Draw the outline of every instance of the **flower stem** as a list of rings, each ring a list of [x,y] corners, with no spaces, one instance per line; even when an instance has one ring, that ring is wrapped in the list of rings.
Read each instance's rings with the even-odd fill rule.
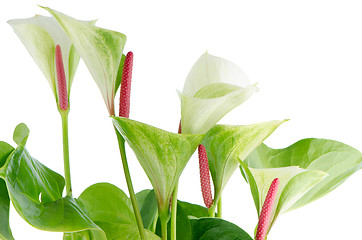
[[[222,218],[222,200],[221,195],[220,197],[217,204],[217,216],[218,218]]]
[[[135,193],[133,187],[129,170],[125,149],[125,141],[121,134],[115,129],[118,141],[120,153],[121,156],[124,173],[126,180],[127,185],[133,209],[137,223],[141,239],[142,240],[146,240],[145,232],[142,220],[138,206],[136,199]]]
[[[172,197],[171,214],[171,240],[176,240],[177,234],[176,235],[177,219],[177,201],[178,187],[178,183],[177,183],[174,189]]]
[[[167,227],[169,219],[168,210],[166,211],[159,210],[159,212],[160,220],[161,224],[162,240],[167,240]]]
[[[213,204],[208,210],[209,217],[210,217],[214,218],[215,216],[215,205]]]
[[[158,215],[159,217],[158,213],[158,211],[155,218],[155,219],[152,225],[151,231],[154,233],[156,233],[156,229],[158,220]]]
[[[66,110],[59,110],[61,116],[62,126],[63,147],[63,153],[64,167],[64,171],[66,188],[66,192],[67,196],[72,196],[71,178],[70,171],[69,152],[68,130],[68,118],[69,108]]]

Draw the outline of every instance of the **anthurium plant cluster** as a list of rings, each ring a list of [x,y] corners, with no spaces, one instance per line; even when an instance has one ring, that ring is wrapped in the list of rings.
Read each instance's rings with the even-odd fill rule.
[[[345,144],[332,140],[312,138],[301,140],[284,149],[273,149],[263,144],[264,140],[286,121],[282,119],[247,125],[217,125],[218,121],[229,112],[250,98],[258,89],[255,84],[250,84],[247,77],[240,68],[228,60],[205,53],[195,63],[187,76],[183,90],[178,92],[181,104],[181,116],[178,133],[173,133],[130,119],[130,101],[133,58],[133,52],[123,54],[126,38],[124,34],[94,26],[96,21],[80,21],[49,8],[43,7],[52,17],[36,16],[31,18],[12,20],[8,22],[42,71],[52,90],[62,121],[64,170],[63,174],[56,173],[34,158],[26,147],[30,131],[24,123],[19,124],[13,132],[14,145],[0,141],[0,239],[14,240],[9,224],[10,201],[20,216],[33,227],[41,230],[65,233],[63,239],[76,240],[162,239],[181,240],[214,239],[265,240],[270,230],[280,214],[303,206],[324,196],[337,187],[362,166],[362,156],[361,152]],[[81,57],[100,90],[117,137],[124,174],[128,189],[122,190],[110,183],[97,183],[87,188],[76,198],[72,193],[68,136],[68,114],[71,108],[70,89]],[[253,233],[247,233],[240,227],[222,218],[222,193],[230,178],[236,172],[242,175],[250,188],[259,219]],[[200,182],[205,206],[180,201],[178,194],[179,179],[190,158],[196,151],[199,156]],[[130,146],[147,176],[153,188],[134,193],[125,147],[126,143]],[[120,90],[119,111],[116,115],[115,94]]]

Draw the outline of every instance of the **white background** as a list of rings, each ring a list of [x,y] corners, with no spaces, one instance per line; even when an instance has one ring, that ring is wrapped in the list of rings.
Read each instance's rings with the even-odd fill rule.
[[[18,123],[25,122],[32,131],[27,146],[32,155],[57,172],[63,173],[60,119],[52,93],[45,78],[6,21],[10,19],[31,17],[35,14],[48,15],[36,4],[48,6],[81,20],[99,19],[96,25],[125,33],[129,37],[124,52],[133,51],[135,55],[131,105],[131,118],[171,131],[177,131],[180,115],[180,105],[176,89],[182,90],[184,80],[194,62],[206,51],[233,61],[247,73],[252,83],[258,82],[260,91],[249,100],[226,116],[221,122],[231,124],[246,124],[277,119],[292,119],[277,130],[266,142],[274,148],[283,148],[302,138],[317,137],[338,140],[362,150],[361,104],[362,100],[362,2],[347,0],[261,1],[161,1],[46,1],[14,0],[1,3],[0,12],[0,139],[12,143],[12,131]],[[85,65],[81,61],[76,75],[71,94],[70,131],[70,147],[71,167],[74,195],[78,196],[87,186],[97,182],[110,182],[126,190],[115,134],[102,98]],[[319,200],[302,208],[280,216],[269,234],[269,240],[328,239],[361,239],[362,191],[362,173],[358,172],[333,192]],[[225,189],[223,197],[224,209],[224,218],[240,226],[251,235],[257,222],[257,216],[249,188],[237,171]],[[199,182],[197,160],[194,155],[180,179],[179,199],[202,204]],[[11,226],[16,239],[61,239],[61,234],[44,232],[32,228],[23,221],[12,207],[11,212]],[[151,187],[149,182],[131,151],[128,150],[129,162],[136,191]]]

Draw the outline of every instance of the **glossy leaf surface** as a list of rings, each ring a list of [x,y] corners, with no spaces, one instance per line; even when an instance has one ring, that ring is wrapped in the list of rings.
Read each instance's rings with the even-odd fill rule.
[[[259,123],[250,125],[242,126],[218,125],[209,130],[202,142],[206,149],[209,160],[209,165],[215,189],[215,195],[214,202],[217,202],[223,189],[232,175],[239,166],[239,158],[244,159],[258,146],[284,121],[270,121],[272,122]]]
[[[140,210],[141,217],[142,217],[143,224],[145,228],[149,229],[151,225],[154,221],[157,215],[158,209],[157,205],[157,201],[154,190],[148,190],[148,189],[137,193],[136,196],[137,203]]]
[[[136,225],[124,224],[110,223],[98,222],[98,225],[106,232],[107,236],[107,240],[120,240],[124,239],[129,240],[139,240],[141,239],[139,233],[138,227]],[[145,230],[146,238],[149,240],[160,240],[161,238],[157,236],[157,235],[146,229]]]
[[[249,234],[235,224],[229,222],[219,218],[201,218],[192,220],[193,228],[193,235],[192,239],[195,240],[252,240]]]
[[[81,206],[85,208],[88,216],[95,222],[101,221],[102,222],[108,222],[124,224],[136,224],[135,219],[130,200],[127,196],[122,190],[115,186],[109,183],[97,183],[87,188],[79,197],[77,201]]]
[[[0,174],[4,179],[12,202],[15,208],[22,218],[35,228],[48,231],[67,232],[73,232],[87,230],[92,230],[102,232],[100,228],[95,224],[91,220],[80,207],[75,200],[69,196],[62,198],[62,194],[64,186],[64,180],[62,176],[49,169],[31,156],[25,147],[29,135],[29,131],[25,124],[19,124],[14,131],[14,140],[19,146],[10,154],[2,168],[0,168]]]
[[[208,209],[204,207],[186,202],[178,201],[177,212],[177,226],[176,231],[177,235],[177,239],[182,240],[187,240],[192,239],[192,226],[191,221],[192,218],[196,218],[207,217],[208,215]]]
[[[0,225],[0,239],[7,240],[13,240],[12,232],[11,232],[9,224],[9,213],[10,201],[9,194],[7,190],[6,184],[4,180],[0,178],[0,220],[1,218]],[[0,168],[4,165],[9,155],[13,152],[14,148],[8,144],[4,142],[0,142]]]
[[[185,202],[178,200],[177,206],[177,210],[176,223],[177,221],[176,235],[178,240],[188,240],[192,239],[192,225],[191,221],[196,218],[207,217],[208,215],[208,209],[202,206]],[[158,223],[156,232],[160,237],[161,235],[161,228],[160,221],[158,221]],[[170,238],[171,223],[169,220],[168,225],[168,237]]]
[[[125,139],[133,150],[150,181],[155,191],[158,202],[159,210],[167,210],[173,190],[177,183],[179,178],[189,159],[200,143],[200,142],[204,135],[195,135],[177,134],[165,131],[152,126],[124,118],[113,117],[113,124]]]

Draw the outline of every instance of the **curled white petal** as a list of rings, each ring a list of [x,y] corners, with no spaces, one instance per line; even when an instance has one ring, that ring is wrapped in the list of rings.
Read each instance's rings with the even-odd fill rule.
[[[33,17],[25,19],[19,19],[9,20],[8,22],[13,28],[17,35],[29,52],[47,79],[52,90],[57,99],[56,89],[57,87],[55,76],[55,46],[58,45],[61,47],[62,51],[65,72],[67,81],[68,95],[69,96],[71,85],[79,60],[79,56],[72,45],[70,40],[54,18],[37,15]]]
[[[249,82],[248,78],[244,72],[240,68],[230,61],[228,60],[205,53],[199,58],[193,66],[188,75],[184,85],[183,93],[188,95],[193,96],[202,88],[209,84],[221,82],[235,85],[244,88],[249,86]]]
[[[189,134],[202,134],[207,132],[211,128],[225,115],[234,108],[242,103],[248,99],[251,95],[257,91],[257,87],[252,85],[250,87],[244,88],[237,87],[237,89],[221,97],[211,98],[199,98],[190,96],[180,92],[178,92],[181,102],[181,119],[182,133]]]

